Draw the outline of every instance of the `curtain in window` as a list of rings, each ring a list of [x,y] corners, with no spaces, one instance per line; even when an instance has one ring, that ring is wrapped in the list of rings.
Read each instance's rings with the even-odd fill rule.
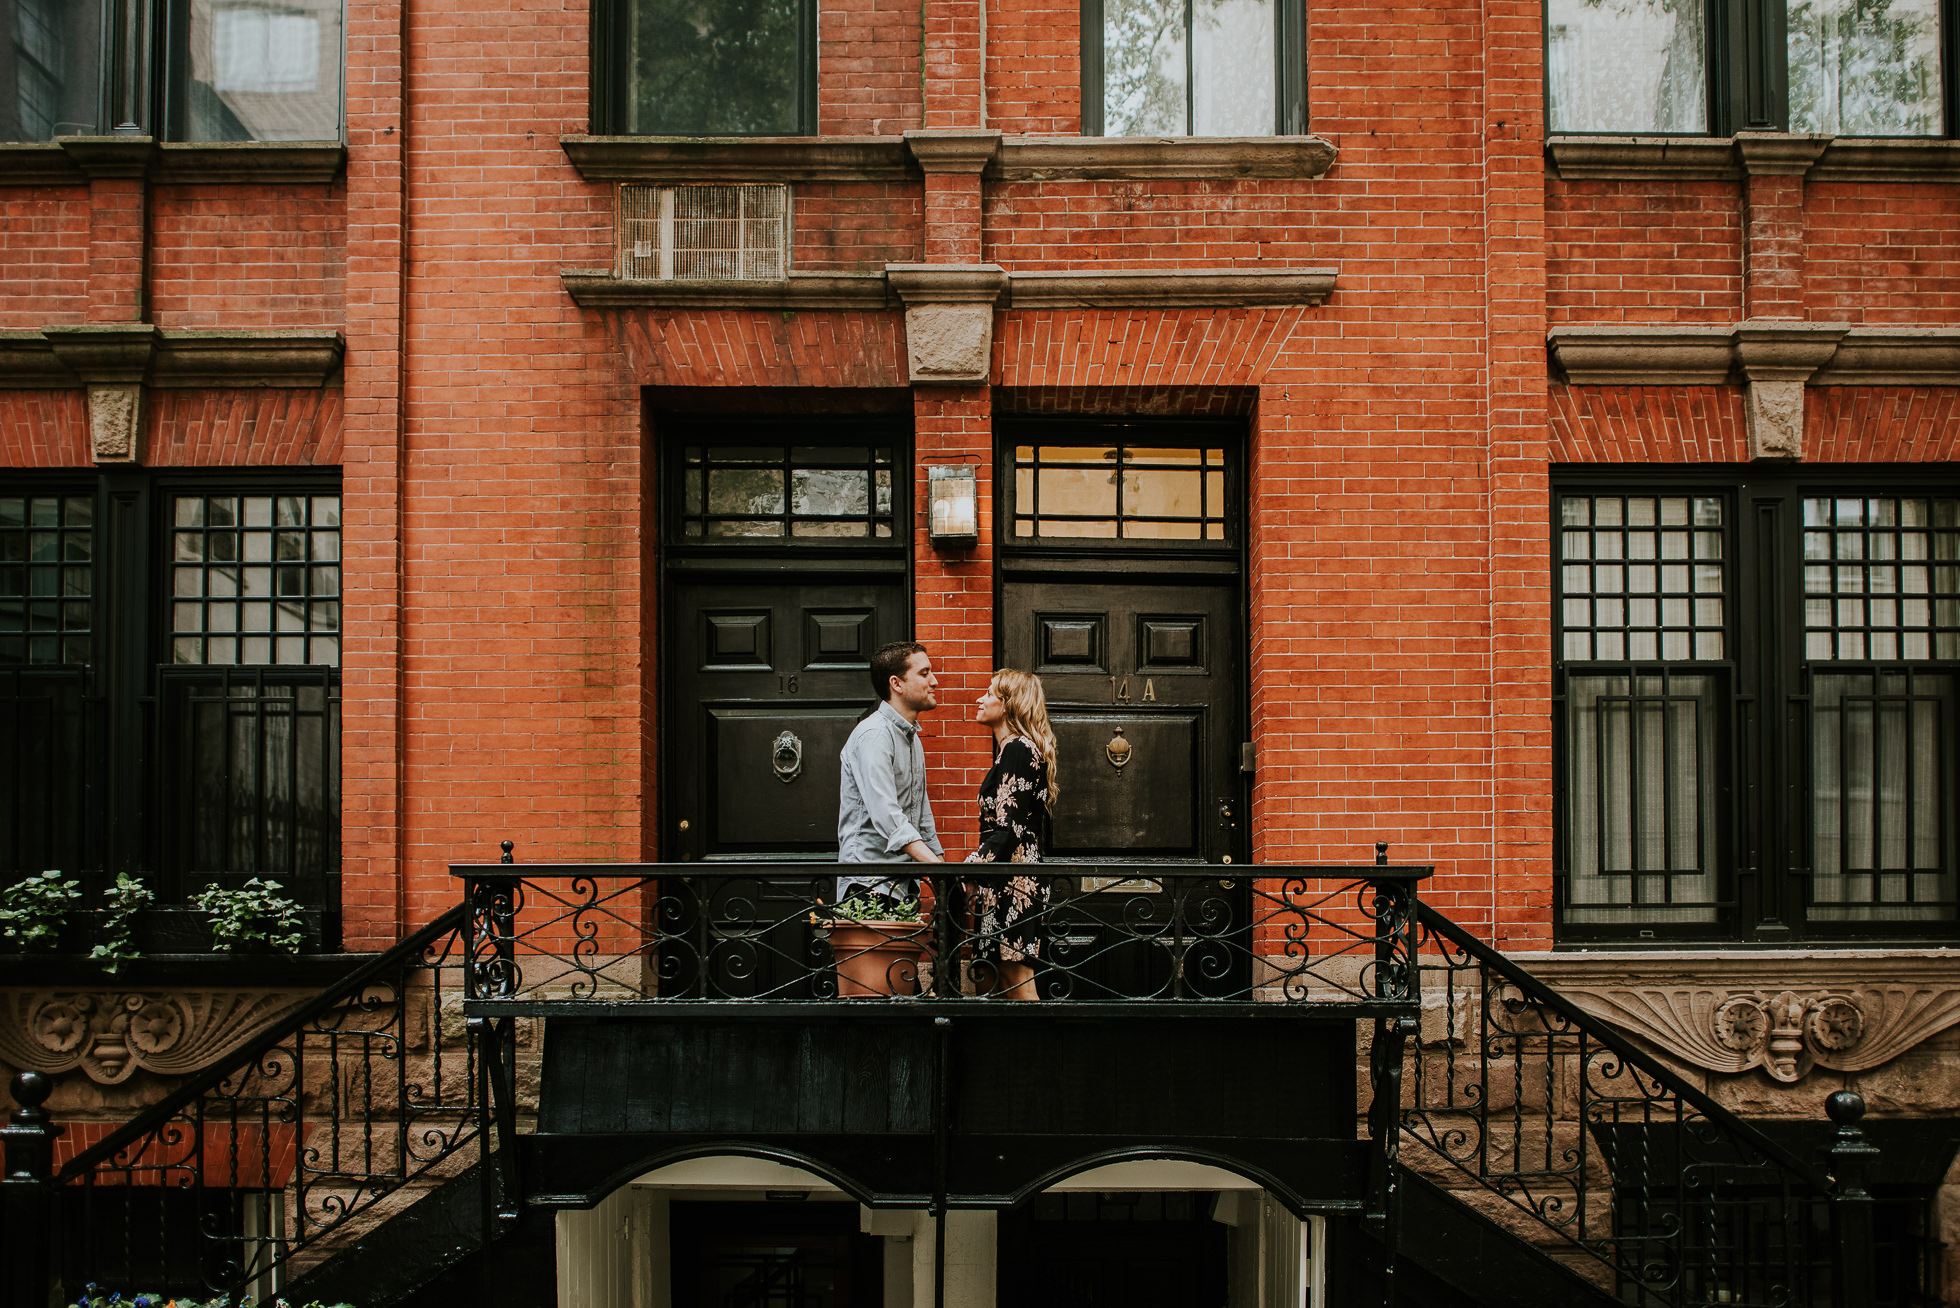
[[[1635,675],[1573,675],[1567,685],[1566,787],[1571,858],[1566,919],[1576,923],[1713,923],[1716,919],[1718,727],[1720,699],[1716,676],[1707,674]]]
[[[1951,917],[1954,886],[1951,745],[1955,738],[1953,677],[1942,674],[1864,671],[1815,675],[1811,684],[1813,837],[1812,920],[1843,922],[1935,920]]]
[[[1791,131],[1859,136],[1938,135],[1943,125],[1938,0],[1791,0],[1788,9],[1788,76]]]
[[[1549,126],[1553,132],[1636,132],[1695,133],[1707,131],[1705,27],[1702,0],[1547,0],[1545,13]]]

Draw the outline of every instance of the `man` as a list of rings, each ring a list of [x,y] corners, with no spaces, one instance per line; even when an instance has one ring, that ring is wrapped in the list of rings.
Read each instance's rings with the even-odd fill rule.
[[[880,647],[870,661],[871,680],[881,702],[858,723],[843,748],[838,831],[839,863],[886,864],[939,863],[945,861],[927,795],[924,751],[918,737],[918,715],[936,707],[936,682],[925,647],[915,642],[897,642]],[[837,877],[838,899],[860,892],[894,904],[917,899],[917,880],[909,875],[848,874]]]

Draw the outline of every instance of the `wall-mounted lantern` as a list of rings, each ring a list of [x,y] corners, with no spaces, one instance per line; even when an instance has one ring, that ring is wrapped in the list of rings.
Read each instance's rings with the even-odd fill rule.
[[[942,549],[968,548],[978,544],[977,476],[973,464],[928,467],[929,539],[934,547]]]

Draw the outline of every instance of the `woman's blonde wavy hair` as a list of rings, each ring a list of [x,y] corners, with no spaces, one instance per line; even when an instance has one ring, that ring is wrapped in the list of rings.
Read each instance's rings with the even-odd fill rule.
[[[990,685],[993,692],[1003,705],[1006,726],[1012,735],[1024,737],[1033,742],[1046,768],[1047,787],[1046,798],[1047,807],[1052,813],[1059,795],[1057,745],[1047,712],[1044,687],[1037,676],[1011,668],[1000,668],[993,673]]]

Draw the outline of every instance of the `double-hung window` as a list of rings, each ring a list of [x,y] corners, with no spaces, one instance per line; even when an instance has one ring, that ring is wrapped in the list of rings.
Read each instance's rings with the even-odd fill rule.
[[[808,135],[816,132],[816,0],[593,0],[592,117],[596,132],[638,135]]]
[[[1951,29],[1953,0],[1548,0],[1545,7],[1548,128],[1552,133],[1729,133],[1744,129],[1868,137],[1938,136],[1952,132],[1945,44]]]
[[[131,470],[91,477],[13,476],[0,483],[0,883],[51,867],[98,885],[125,871],[150,882],[161,903],[179,903],[212,881],[234,887],[250,876],[271,877],[304,905],[320,912],[328,945],[337,904],[339,817],[340,502],[336,478],[314,474],[149,473]]]
[[[0,89],[0,121],[0,141],[44,141],[63,136],[106,135],[120,126],[178,141],[328,141],[342,138],[343,0],[16,0],[0,0]]]
[[[1640,482],[1576,471],[1561,478],[1554,500],[1555,545],[1559,928],[1564,939],[1709,937],[1762,939],[1948,935],[1955,929],[1956,872],[1960,872],[1960,481],[1929,487],[1925,476],[1753,472],[1727,482],[1696,476]]]
[[[1082,134],[1116,137],[1237,137],[1303,133],[1306,129],[1303,11],[1299,0],[1082,0]]]

